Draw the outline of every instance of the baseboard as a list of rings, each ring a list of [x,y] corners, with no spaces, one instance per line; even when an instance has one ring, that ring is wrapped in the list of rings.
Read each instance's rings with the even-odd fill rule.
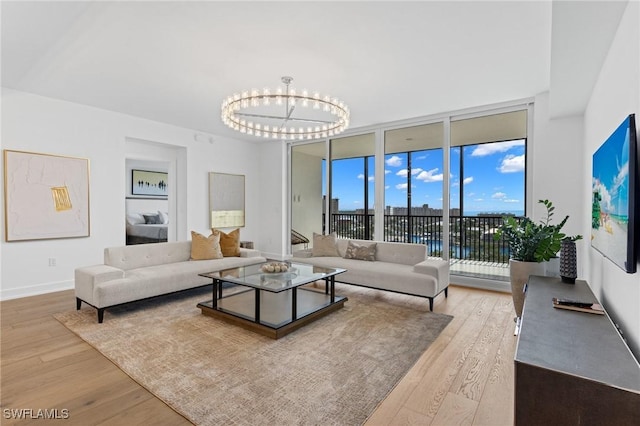
[[[4,289],[0,289],[0,301],[20,298],[55,292],[72,289],[74,288],[74,280],[66,280],[68,281],[63,281],[39,284],[31,286],[18,288]]]
[[[459,275],[455,275],[451,274],[450,278],[450,282],[453,284],[468,287],[502,292],[511,293],[510,283],[509,282],[486,279],[487,278],[477,278],[466,276]]]

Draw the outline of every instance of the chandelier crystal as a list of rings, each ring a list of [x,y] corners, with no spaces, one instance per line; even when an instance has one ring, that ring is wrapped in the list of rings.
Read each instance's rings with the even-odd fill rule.
[[[310,93],[306,89],[301,92],[289,87],[294,78],[286,76],[281,79],[285,86],[273,90],[266,88],[261,91],[257,89],[246,90],[228,97],[223,101],[221,111],[221,118],[225,125],[238,132],[267,139],[295,140],[314,139],[331,137],[343,132],[349,125],[350,112],[348,107],[339,99],[315,92]]]

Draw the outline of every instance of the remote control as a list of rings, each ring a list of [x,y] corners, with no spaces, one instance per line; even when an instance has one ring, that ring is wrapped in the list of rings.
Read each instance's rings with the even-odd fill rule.
[[[555,299],[555,303],[560,305],[571,306],[582,308],[591,308],[594,303],[592,302],[582,302],[573,300],[565,299]]]

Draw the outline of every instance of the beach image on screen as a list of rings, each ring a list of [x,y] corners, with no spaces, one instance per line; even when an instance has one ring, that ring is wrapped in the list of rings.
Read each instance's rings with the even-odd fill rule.
[[[600,148],[593,154],[592,199],[592,246],[615,263],[624,268],[627,257],[628,228],[629,222],[629,146],[630,140],[629,135],[628,117]]]

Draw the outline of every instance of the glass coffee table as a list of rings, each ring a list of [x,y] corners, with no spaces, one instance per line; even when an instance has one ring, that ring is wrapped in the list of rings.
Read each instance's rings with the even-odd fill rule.
[[[263,264],[252,265],[202,274],[200,276],[211,278],[213,282],[212,300],[199,303],[198,305],[204,315],[218,318],[275,339],[279,338],[329,313],[342,308],[348,297],[335,295],[335,276],[347,270],[338,268],[326,268],[294,262],[267,262],[268,264],[285,263],[289,269],[285,272],[263,272]],[[223,297],[222,293],[223,283],[232,283],[243,289]],[[324,289],[300,287],[320,280],[324,280]]]

